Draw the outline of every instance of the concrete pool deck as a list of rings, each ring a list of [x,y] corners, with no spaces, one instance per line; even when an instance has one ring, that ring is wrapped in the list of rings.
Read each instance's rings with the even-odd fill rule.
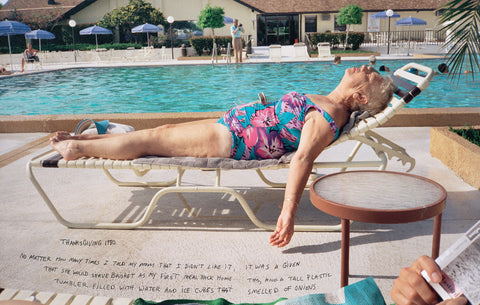
[[[64,293],[161,300],[178,298],[211,299],[222,297],[233,302],[268,302],[283,297],[291,298],[312,293],[333,291],[339,288],[340,274],[340,232],[296,233],[288,246],[282,249],[272,248],[268,243],[269,232],[257,229],[244,215],[238,204],[228,196],[205,194],[185,196],[194,211],[189,210],[177,196],[166,196],[159,204],[145,228],[134,230],[96,230],[68,229],[57,222],[25,174],[25,165],[34,156],[48,149],[48,134],[58,129],[71,130],[83,116],[58,116],[20,117],[0,117],[0,207],[2,211],[0,215],[0,287]],[[416,166],[410,173],[431,179],[441,184],[449,192],[443,218],[441,244],[441,253],[480,218],[480,192],[460,179],[455,173],[430,155],[430,128],[453,120],[453,125],[462,125],[467,119],[478,120],[479,109],[406,110],[388,127],[377,128],[376,132],[403,147],[416,159]],[[431,253],[433,223],[431,219],[410,224],[388,225],[353,223],[351,237],[350,284],[372,275],[381,290],[387,303],[391,303],[389,292],[401,268],[410,265],[418,256]],[[39,179],[63,213],[73,219],[133,219],[156,192],[152,188],[120,188],[108,181],[100,170],[37,170]],[[263,222],[274,224],[280,210],[278,206],[283,197],[283,190],[267,188],[253,171],[231,171],[222,175],[222,184],[234,187],[245,196]],[[138,129],[157,123],[216,116],[206,113],[193,115],[146,114],[132,119],[124,115],[106,116],[113,121],[130,123]],[[338,220],[314,209],[305,190],[297,217],[297,223],[315,223],[336,224]],[[321,159],[335,161],[350,152],[354,143],[345,143],[322,153]],[[213,177],[211,172],[192,171],[185,174],[187,184],[206,184]],[[405,172],[406,168],[395,160],[390,160],[386,170]],[[374,152],[363,147],[359,157],[369,159]],[[286,177],[285,170],[272,173],[278,180]],[[154,178],[167,176],[172,173],[152,173]],[[203,217],[194,217],[198,211]],[[213,219],[214,214],[224,218]]]
[[[0,287],[69,293],[159,300],[177,298],[209,299],[222,297],[233,302],[267,302],[282,297],[290,298],[310,293],[332,291],[339,288],[340,264],[340,232],[314,233],[296,233],[290,245],[283,249],[272,248],[268,243],[269,232],[257,229],[244,215],[238,204],[229,197],[212,194],[185,195],[193,210],[205,216],[195,218],[176,196],[167,196],[160,202],[146,227],[138,230],[96,230],[68,229],[57,222],[25,174],[25,165],[32,156],[46,150],[48,133],[1,133],[0,137],[1,157],[5,159],[12,151],[16,157],[0,161],[1,193],[0,237],[1,253]],[[423,254],[430,255],[433,227],[433,219],[420,222],[398,225],[385,225],[358,223],[352,224],[350,284],[372,275],[389,303],[389,290],[401,267],[407,266],[417,257]],[[112,184],[99,170],[41,170],[35,169],[41,182],[62,213],[73,219],[134,219],[138,209],[142,209],[154,193],[154,189],[134,188],[120,188]],[[448,193],[447,206],[443,217],[441,247],[442,252],[480,218],[480,192],[463,181],[429,153],[430,127],[389,127],[377,128],[377,132],[405,148],[416,160],[416,165],[411,173],[432,179],[444,186]],[[279,212],[278,204],[282,201],[283,190],[266,188],[253,171],[232,171],[222,175],[222,185],[233,186],[246,197],[262,221],[273,225]],[[337,220],[317,210],[310,204],[308,192],[304,192],[296,223],[316,223],[335,224]],[[345,143],[334,149],[325,151],[321,157],[327,160],[336,160],[350,151],[352,145]],[[207,179],[212,179],[212,173],[193,171],[186,173],[187,184],[196,183],[205,184]],[[392,160],[386,169],[402,172],[406,170],[399,162]],[[285,178],[286,172],[274,172],[275,178]],[[367,159],[373,152],[366,150],[359,154]],[[212,287],[216,292],[201,292],[204,287]],[[106,278],[96,278],[94,274],[106,274]],[[215,219],[209,217],[216,214],[225,218]],[[260,286],[263,292],[256,291]]]

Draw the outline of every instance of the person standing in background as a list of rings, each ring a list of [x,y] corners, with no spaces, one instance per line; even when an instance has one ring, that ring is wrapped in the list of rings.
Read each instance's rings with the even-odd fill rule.
[[[238,63],[242,63],[242,41],[241,36],[244,31],[242,24],[238,24],[238,19],[234,19],[233,24],[231,28],[232,41],[232,45],[234,50],[235,62]]]

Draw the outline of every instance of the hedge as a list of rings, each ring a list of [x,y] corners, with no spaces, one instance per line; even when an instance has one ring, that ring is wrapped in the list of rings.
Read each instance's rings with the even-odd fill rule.
[[[197,54],[197,55],[201,55],[205,53],[212,54],[213,46],[213,36],[207,37],[193,37],[190,39],[190,43],[193,48]],[[221,54],[221,50],[226,52],[229,42],[230,43],[231,53],[233,52],[232,40],[232,36],[215,36],[215,40],[217,47],[217,54]],[[242,38],[242,46],[245,46],[245,43]]]
[[[329,42],[332,47],[338,47],[339,44],[344,42],[346,34],[345,32],[337,33],[326,32],[324,33],[310,33],[309,36],[311,42],[315,46],[320,42]],[[352,50],[357,50],[364,41],[365,37],[364,38],[364,33],[360,32],[350,32],[348,39],[347,44],[350,45]]]

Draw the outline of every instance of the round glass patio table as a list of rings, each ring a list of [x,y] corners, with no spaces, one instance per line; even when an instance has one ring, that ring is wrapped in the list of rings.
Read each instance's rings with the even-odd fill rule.
[[[439,252],[442,214],[445,207],[447,192],[441,185],[429,179],[415,175],[397,172],[372,170],[339,172],[323,176],[315,180],[310,187],[310,197],[314,206],[324,212],[333,216],[341,218],[342,228],[341,257],[341,287],[348,285],[349,267],[349,255],[350,221],[357,221],[369,223],[388,224],[406,223],[420,221],[434,217],[434,223],[432,249],[432,257],[437,259]]]

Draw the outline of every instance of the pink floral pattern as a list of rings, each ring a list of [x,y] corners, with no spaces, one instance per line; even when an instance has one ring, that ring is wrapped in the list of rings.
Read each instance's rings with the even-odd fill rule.
[[[287,152],[296,150],[299,144],[301,131],[305,122],[305,115],[309,109],[314,107],[324,115],[324,110],[315,105],[303,94],[292,92],[283,96],[281,100],[264,105],[260,103],[252,103],[238,106],[233,108],[224,115],[218,122],[228,127],[232,133],[233,142],[232,147],[231,157],[235,159],[265,159],[278,158]],[[334,125],[336,129],[336,124],[332,121]]]

